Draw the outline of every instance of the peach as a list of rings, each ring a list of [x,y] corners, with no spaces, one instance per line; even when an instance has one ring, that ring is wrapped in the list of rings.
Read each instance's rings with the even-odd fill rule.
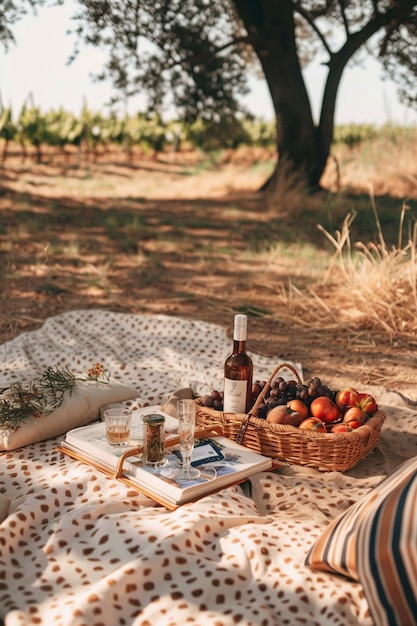
[[[338,406],[331,399],[326,396],[319,396],[313,400],[310,406],[310,412],[312,416],[317,418],[323,422],[327,423],[331,423],[341,418],[341,412]]]
[[[297,427],[303,421],[304,417],[296,411],[289,409],[287,405],[278,405],[269,411],[266,418],[267,422],[272,423],[284,425],[289,425]]]
[[[366,414],[370,415],[376,412],[377,408],[377,404],[375,398],[371,395],[367,393],[359,393],[357,399],[356,406],[360,407]]]
[[[366,414],[360,407],[356,406],[348,408],[344,415],[344,423],[353,428],[357,428],[365,423],[366,418]]]
[[[335,399],[336,404],[342,411],[349,407],[357,405],[358,395],[358,391],[351,387],[347,387],[341,389],[336,392]]]
[[[319,419],[315,417],[309,417],[303,421],[300,425],[299,428],[301,429],[312,430],[316,432],[325,433],[327,432],[326,425]]]

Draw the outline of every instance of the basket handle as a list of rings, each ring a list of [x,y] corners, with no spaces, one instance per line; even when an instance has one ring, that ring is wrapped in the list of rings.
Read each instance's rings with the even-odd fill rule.
[[[237,443],[242,444],[244,439],[245,434],[250,422],[251,418],[256,417],[258,409],[263,400],[272,381],[280,369],[284,368],[288,368],[295,376],[299,384],[303,383],[300,376],[294,366],[288,363],[284,362],[275,367],[266,382],[262,390],[258,396],[252,408],[246,416],[242,423],[240,428],[236,439]]]

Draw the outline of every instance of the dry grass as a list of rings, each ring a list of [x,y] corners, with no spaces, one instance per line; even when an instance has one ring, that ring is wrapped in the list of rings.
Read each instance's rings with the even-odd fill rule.
[[[325,281],[334,283],[334,294],[340,302],[346,299],[346,293],[349,294],[348,305],[343,307],[343,317],[348,322],[354,322],[355,326],[384,332],[393,340],[397,335],[406,334],[413,337],[417,331],[417,304],[416,293],[417,269],[415,253],[416,249],[416,226],[414,226],[412,239],[402,246],[388,248],[381,233],[380,242],[366,245],[362,242],[357,242],[353,250],[350,238],[350,227],[352,216],[348,214],[340,232],[334,237],[323,229],[322,230],[337,250],[327,270]]]

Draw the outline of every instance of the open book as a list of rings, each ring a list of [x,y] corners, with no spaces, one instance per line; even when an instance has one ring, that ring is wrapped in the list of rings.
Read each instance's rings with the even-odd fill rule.
[[[136,409],[132,414],[131,440],[128,446],[121,447],[111,446],[106,441],[105,424],[101,422],[74,429],[68,432],[58,448],[62,452],[76,459],[95,466],[101,471],[120,480],[165,506],[172,509],[180,505],[244,480],[254,473],[267,470],[272,467],[272,460],[257,453],[221,435],[221,431],[218,426],[212,430],[196,431],[196,442],[191,463],[200,470],[200,476],[192,481],[180,483],[175,475],[180,466],[180,457],[177,434],[177,420],[161,411],[159,407],[146,407],[146,409]],[[147,413],[158,413],[165,416],[166,451],[167,455],[166,463],[160,468],[149,467],[142,464],[142,417]]]

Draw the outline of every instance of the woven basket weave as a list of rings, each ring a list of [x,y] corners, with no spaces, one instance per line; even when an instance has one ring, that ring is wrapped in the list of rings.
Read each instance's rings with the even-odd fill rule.
[[[366,421],[364,425],[347,433],[320,433],[295,427],[269,423],[264,419],[257,417],[257,411],[273,379],[281,368],[288,368],[293,372],[299,382],[301,382],[297,371],[290,364],[282,363],[274,369],[249,414],[226,413],[210,408],[204,407],[200,398],[196,399],[196,422],[200,429],[220,424],[225,436],[242,444],[264,455],[280,461],[307,466],[323,471],[346,471],[352,468],[367,456],[378,443],[385,414],[379,410]]]

